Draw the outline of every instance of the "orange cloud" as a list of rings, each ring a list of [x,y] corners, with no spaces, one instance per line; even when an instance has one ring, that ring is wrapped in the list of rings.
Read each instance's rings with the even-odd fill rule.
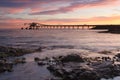
[[[120,23],[120,15],[116,16],[112,16],[106,17],[103,16],[99,17],[94,17],[86,19],[57,19],[43,20],[28,19],[10,19],[0,20],[0,28],[19,28],[24,27],[24,23],[28,23],[35,22],[43,24],[58,25],[59,24],[63,25],[61,24],[71,25],[69,24],[73,25],[86,24],[120,24],[119,21]]]
[[[120,24],[119,21],[120,23],[120,15],[116,16],[103,17],[105,16],[98,17],[94,17],[85,19],[55,19],[43,21],[41,21],[41,23],[50,24],[74,24],[72,25],[76,24],[80,25],[78,24]]]

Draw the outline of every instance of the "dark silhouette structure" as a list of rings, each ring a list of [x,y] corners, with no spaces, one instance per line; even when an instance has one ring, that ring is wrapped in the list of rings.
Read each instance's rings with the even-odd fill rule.
[[[24,29],[27,29],[32,30],[45,29],[90,29],[96,26],[94,25],[84,25],[86,24],[82,25],[50,25],[42,24],[33,22],[31,23],[24,23],[24,25],[28,25],[29,26]]]
[[[29,26],[24,29],[33,30],[46,29],[106,29],[109,31],[107,32],[112,32],[116,33],[119,32],[120,34],[120,25],[85,25],[87,24],[81,25],[50,25],[42,24],[33,22],[31,23],[24,23],[24,25],[28,25]],[[25,28],[20,28],[23,29]]]
[[[108,29],[112,26],[110,25],[96,25],[96,26],[91,29]]]
[[[108,32],[115,33],[120,33],[120,25],[116,25],[114,26],[110,26],[108,30]]]

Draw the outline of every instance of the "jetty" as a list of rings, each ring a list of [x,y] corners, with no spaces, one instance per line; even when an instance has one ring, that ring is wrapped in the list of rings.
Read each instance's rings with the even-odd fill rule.
[[[97,26],[93,25],[85,25],[87,24],[81,25],[49,25],[37,23],[32,22],[34,23],[27,23],[23,24],[26,26],[27,24],[28,26],[24,28],[22,27],[21,29],[31,30],[35,30],[46,29],[90,29]]]
[[[110,24],[106,24],[105,26],[105,24],[101,25],[103,24],[99,25],[90,25],[86,24],[80,25],[50,25],[42,24],[33,22],[31,23],[24,23],[25,27],[27,24],[27,27],[23,28],[23,27],[20,29],[24,30],[22,29],[29,30],[34,30],[47,29],[106,29],[110,32],[120,32],[120,24],[112,24],[114,25]]]

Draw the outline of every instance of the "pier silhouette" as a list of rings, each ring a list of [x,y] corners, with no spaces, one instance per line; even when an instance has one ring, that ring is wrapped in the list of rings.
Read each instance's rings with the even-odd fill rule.
[[[87,29],[108,29],[108,31],[120,31],[120,24],[113,24],[115,25],[108,24],[104,25],[106,24],[101,25],[103,24],[99,25],[89,25],[85,24],[81,25],[50,25],[42,24],[33,22],[31,23],[24,23],[25,27],[27,24],[27,27],[23,28],[23,27],[20,29],[33,30],[46,29],[84,29],[82,30]]]
[[[24,25],[28,25],[28,26],[24,28],[22,27],[21,29],[33,30],[46,29],[90,29],[97,26],[93,25],[85,25],[87,24],[81,25],[49,25],[37,23],[32,22],[34,23],[24,23]]]

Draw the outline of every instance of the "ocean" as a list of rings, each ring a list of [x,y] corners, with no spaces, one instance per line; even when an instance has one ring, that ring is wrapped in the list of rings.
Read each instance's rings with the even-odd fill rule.
[[[46,67],[38,67],[34,61],[34,57],[43,57],[47,56],[49,57],[59,55],[63,55],[73,53],[81,53],[79,54],[85,53],[89,54],[89,52],[98,52],[106,50],[111,51],[119,51],[120,49],[120,35],[118,34],[105,33],[101,32],[106,30],[67,30],[51,30],[47,29],[39,30],[29,30],[11,29],[1,29],[0,32],[0,45],[3,46],[9,46],[21,48],[34,48],[45,47],[47,48],[40,53],[28,54],[23,57],[26,57],[28,62],[26,64],[22,64],[15,66],[14,71],[10,73],[8,72],[7,72],[0,74],[0,80],[41,80],[45,80],[53,76],[44,68]]]
[[[9,29],[5,30],[0,30],[0,45],[5,46],[23,47],[29,47],[34,48],[42,46],[50,47],[53,46],[59,47],[62,46],[67,48],[72,47],[74,47],[74,49],[80,49],[92,51],[100,51],[105,50],[120,49],[120,36],[119,34],[103,33],[99,33],[103,30],[26,30],[12,29]]]

